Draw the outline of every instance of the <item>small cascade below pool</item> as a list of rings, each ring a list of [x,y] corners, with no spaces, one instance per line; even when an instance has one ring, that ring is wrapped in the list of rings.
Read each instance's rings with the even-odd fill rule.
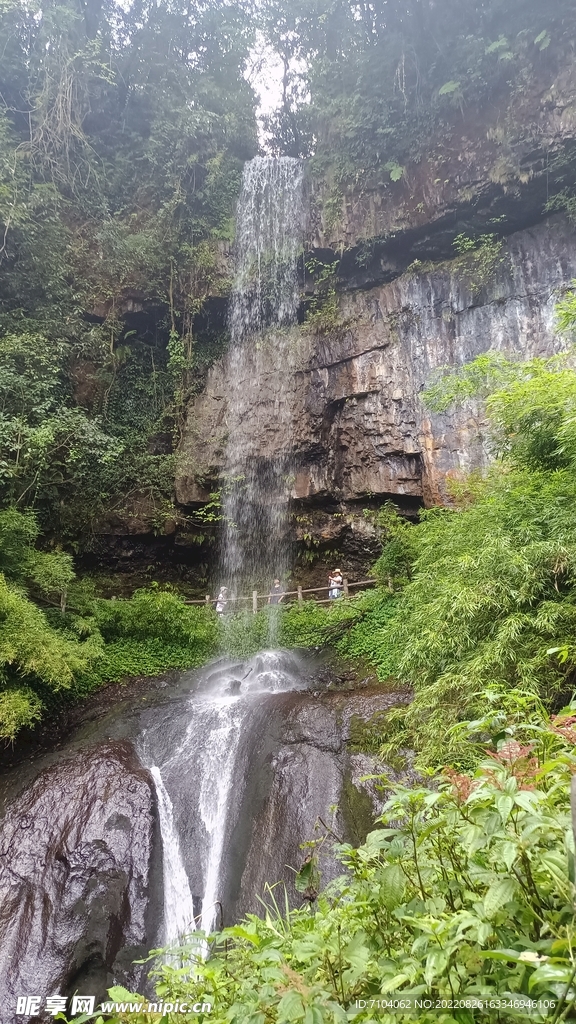
[[[209,932],[221,923],[227,879],[227,851],[242,802],[252,745],[258,738],[258,726],[269,695],[301,690],[304,685],[301,659],[288,652],[263,651],[246,663],[235,664],[222,661],[207,672],[199,687],[184,706],[178,726],[181,736],[173,749],[174,723],[168,736],[163,720],[147,729],[141,740],[142,760],[154,764],[152,771],[158,793],[164,862],[164,931],[171,941],[192,930],[194,903],[180,853],[180,840],[175,824],[175,813],[185,822],[183,832],[188,849],[188,870],[193,881],[193,891],[201,898],[200,929]],[[196,855],[190,858],[190,843]]]
[[[172,803],[163,782],[159,768],[153,764],[150,768],[156,792],[159,822],[162,839],[163,877],[164,898],[163,941],[168,945],[180,942],[195,929],[194,904],[181,854],[179,836],[175,826]]]

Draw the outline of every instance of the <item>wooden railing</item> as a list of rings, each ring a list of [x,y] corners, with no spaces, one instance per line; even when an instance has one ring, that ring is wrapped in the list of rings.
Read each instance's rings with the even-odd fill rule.
[[[255,615],[259,609],[259,602],[261,607],[268,605],[271,596],[270,592],[260,593],[255,589],[250,596],[240,596],[228,599],[228,605],[236,605],[247,603],[252,606],[252,611]],[[296,590],[284,592],[281,604],[295,603],[302,603],[305,599],[304,595],[313,595],[323,593],[327,593],[334,588],[330,586],[313,588],[303,588],[299,585]],[[342,597],[349,597],[351,590],[375,585],[377,581],[373,579],[364,580],[350,583],[345,577],[342,584]],[[204,599],[185,600],[187,605],[210,605],[216,601],[216,597],[207,594]],[[320,604],[329,603],[334,599],[327,597],[316,601]]]

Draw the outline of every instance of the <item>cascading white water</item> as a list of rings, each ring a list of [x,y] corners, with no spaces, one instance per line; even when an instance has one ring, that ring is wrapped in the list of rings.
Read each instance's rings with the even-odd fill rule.
[[[178,834],[175,826],[172,802],[164,784],[159,768],[154,765],[149,768],[154,781],[156,791],[163,852],[164,922],[164,934],[163,941],[168,945],[178,943],[195,928],[193,900],[182,858]]]
[[[179,743],[175,741],[174,732],[167,730],[163,720],[145,730],[142,740],[141,756],[150,767],[156,785],[163,850],[164,906],[164,933],[167,944],[176,942],[194,929],[193,895],[201,894],[202,904],[199,928],[207,933],[219,925],[222,916],[226,871],[234,829],[237,823],[244,791],[246,762],[251,752],[250,730],[260,714],[265,696],[306,687],[298,656],[290,652],[263,651],[246,663],[218,663],[207,671],[198,689],[188,700],[189,714],[182,719]],[[188,831],[182,831],[182,821],[187,823]]]
[[[218,919],[219,902],[218,885],[227,824],[227,807],[233,782],[237,751],[244,717],[247,710],[245,702],[238,696],[216,698],[205,705],[203,717],[205,726],[209,731],[210,743],[207,749],[199,796],[199,810],[208,840],[201,923],[201,929],[209,933]]]
[[[296,323],[299,300],[297,264],[302,247],[304,229],[303,164],[294,158],[256,158],[245,165],[237,216],[236,247],[236,275],[231,299],[229,320],[231,337],[228,378],[227,407],[228,436],[224,475],[224,531],[221,562],[222,581],[239,593],[252,584],[269,585],[273,579],[286,573],[289,563],[288,520],[291,479],[290,439],[292,414],[289,379],[295,368],[295,343],[290,327]],[[281,367],[285,386],[281,393],[273,388],[263,404],[265,421],[260,424],[262,436],[274,437],[268,455],[249,424],[255,386],[259,387],[261,400],[271,372]]]
[[[230,306],[231,347],[228,362],[227,422],[228,432],[224,479],[224,532],[221,562],[222,581],[239,594],[250,584],[269,584],[287,571],[289,563],[288,522],[290,489],[290,431],[292,412],[289,379],[295,368],[295,347],[292,326],[296,323],[299,300],[297,261],[301,252],[304,228],[303,167],[299,160],[284,158],[256,158],[245,165],[237,216],[235,281]],[[225,868],[243,794],[242,759],[246,754],[246,740],[263,695],[302,687],[301,672],[294,655],[266,650],[244,666],[216,668],[207,685],[190,699],[190,715],[181,741],[159,759],[157,747],[166,742],[161,730],[146,735],[147,760],[162,767],[154,769],[158,794],[164,850],[165,930],[171,938],[181,934],[182,916],[193,917],[183,907],[192,903],[189,883],[183,878],[174,815],[167,788],[185,798],[189,834],[179,841],[188,842],[195,855],[186,861],[194,892],[202,892],[201,931],[210,932],[221,918]],[[268,375],[281,368],[285,389],[271,388],[262,429],[276,440],[263,456],[249,421],[254,387],[265,388]],[[271,616],[270,639],[273,635],[275,618]],[[169,870],[176,872],[173,880],[166,877]]]

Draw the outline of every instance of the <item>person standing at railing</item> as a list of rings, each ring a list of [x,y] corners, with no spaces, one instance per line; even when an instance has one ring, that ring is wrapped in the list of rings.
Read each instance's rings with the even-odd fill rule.
[[[285,592],[279,579],[274,579],[268,598],[268,605],[278,605],[284,600]]]
[[[223,616],[225,614],[228,603],[228,589],[225,587],[221,587],[216,601],[215,608],[216,611],[219,616]]]
[[[329,599],[334,599],[342,597],[344,581],[340,569],[337,568],[331,572],[328,578],[329,594]]]

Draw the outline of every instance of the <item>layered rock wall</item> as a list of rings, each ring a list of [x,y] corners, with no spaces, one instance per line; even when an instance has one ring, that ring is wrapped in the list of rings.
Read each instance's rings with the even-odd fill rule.
[[[492,275],[479,286],[472,269],[464,269],[461,261],[414,268],[387,283],[368,288],[344,290],[339,297],[341,325],[327,333],[314,333],[304,328],[294,332],[293,342],[298,351],[296,374],[288,377],[285,367],[275,365],[273,334],[261,341],[270,350],[260,377],[242,382],[252,395],[244,428],[252,456],[267,459],[290,449],[295,469],[293,497],[310,504],[392,498],[408,504],[445,502],[449,478],[484,464],[488,458],[482,435],[481,412],[473,402],[442,415],[432,415],[419,397],[440,366],[460,364],[492,348],[526,357],[552,354],[567,345],[555,330],[555,304],[576,275],[576,241],[571,223],[558,214],[529,229],[511,235],[502,248]],[[177,500],[185,505],[205,501],[221,471],[227,428],[228,363],[225,357],[212,367],[205,390],[190,408],[177,487]],[[291,388],[292,422],[290,430],[278,431],[273,413],[277,394]]]

